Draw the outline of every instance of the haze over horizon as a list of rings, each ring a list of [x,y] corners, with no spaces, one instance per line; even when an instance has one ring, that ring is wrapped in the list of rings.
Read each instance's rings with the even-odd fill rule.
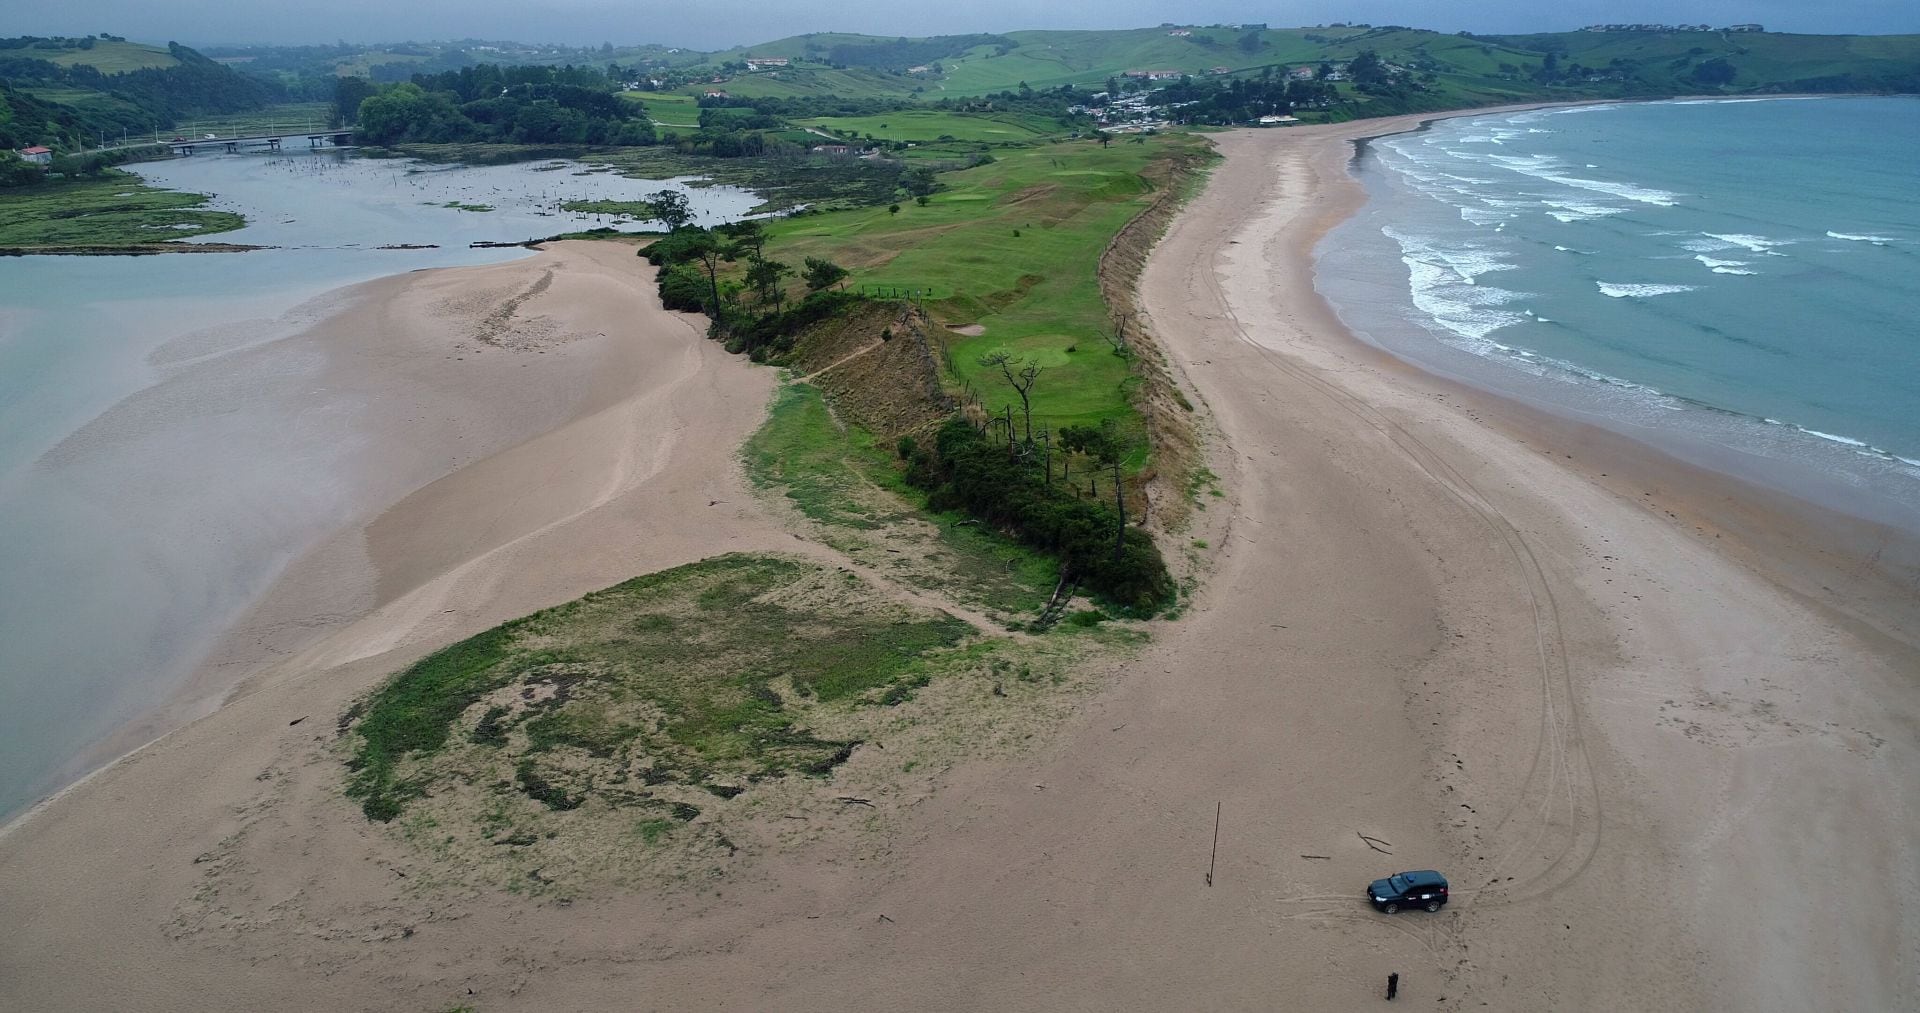
[[[1690,0],[1683,2],[1576,0],[1548,14],[1521,0],[1486,0],[1440,10],[1415,0],[1370,0],[1360,3],[1310,2],[1281,12],[1242,0],[1206,0],[1193,4],[1132,0],[1103,4],[1068,2],[1037,13],[1031,4],[989,0],[964,7],[901,8],[874,0],[784,0],[773,5],[745,0],[716,0],[686,9],[638,11],[616,0],[421,0],[403,7],[379,0],[342,0],[325,6],[266,0],[239,9],[224,0],[179,0],[161,5],[139,0],[84,0],[14,13],[0,34],[66,35],[106,31],[141,41],[177,41],[190,45],[363,43],[479,39],[582,45],[665,45],[717,51],[812,32],[848,32],[885,37],[1054,29],[1116,29],[1150,27],[1166,22],[1189,24],[1264,22],[1276,28],[1343,22],[1403,25],[1440,31],[1512,34],[1574,30],[1591,23],[1762,23],[1771,31],[1817,34],[1892,34],[1920,32],[1920,6],[1900,0],[1862,0],[1816,8],[1783,0]]]

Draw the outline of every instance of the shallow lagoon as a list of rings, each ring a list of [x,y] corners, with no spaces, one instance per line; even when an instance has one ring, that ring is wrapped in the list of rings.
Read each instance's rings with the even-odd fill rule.
[[[700,222],[743,218],[761,199],[742,189],[629,179],[569,161],[475,168],[356,157],[347,151],[202,156],[132,167],[155,185],[214,194],[213,206],[243,213],[249,226],[204,240],[276,247],[256,252],[132,257],[0,258],[0,820],[81,771],[71,766],[89,745],[167,698],[197,663],[215,634],[263,590],[300,548],[295,535],[327,522],[346,497],[326,493],[330,468],[340,467],[351,448],[306,445],[291,423],[284,439],[248,441],[235,425],[259,427],[272,406],[221,404],[170,406],[163,439],[137,417],[139,392],[224,355],[295,334],[340,305],[330,293],[356,283],[411,270],[493,262],[526,255],[523,249],[470,249],[473,242],[510,242],[597,227],[643,230],[644,224],[559,210],[566,200],[637,200],[661,188],[687,192]],[[272,445],[275,461],[248,461],[246,447]]]

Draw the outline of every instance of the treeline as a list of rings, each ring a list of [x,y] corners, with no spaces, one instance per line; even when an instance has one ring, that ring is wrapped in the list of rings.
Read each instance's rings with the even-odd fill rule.
[[[356,135],[363,142],[380,145],[459,142],[584,145],[650,145],[658,141],[652,124],[641,109],[609,91],[604,73],[587,68],[480,65],[433,75],[416,75],[412,81],[379,89],[360,79],[342,79],[335,107],[356,109]]]
[[[704,313],[711,319],[709,334],[732,351],[763,361],[790,351],[795,338],[811,325],[838,315],[862,297],[839,288],[849,272],[828,261],[809,257],[802,267],[765,257],[766,232],[758,221],[748,220],[708,229],[690,224],[692,213],[685,194],[665,190],[648,196],[652,218],[665,224],[670,231],[638,253],[658,268],[657,283],[663,305],[669,309]],[[786,279],[797,276],[805,283],[806,295],[789,304]]]
[[[829,95],[804,95],[784,97],[759,97],[719,96],[701,97],[697,101],[701,108],[741,108],[783,120],[819,117],[845,117],[874,115],[906,109],[924,108],[924,104],[905,99],[883,98],[846,98]]]
[[[1328,108],[1339,99],[1335,85],[1323,79],[1297,79],[1275,76],[1270,71],[1257,78],[1235,78],[1224,82],[1204,79],[1184,79],[1166,87],[1166,101],[1178,107],[1175,114],[1184,122],[1206,124],[1245,123],[1267,115],[1288,115],[1300,110]]]
[[[85,63],[68,67],[28,56],[37,50],[18,45],[19,39],[0,40],[0,93],[4,94],[8,122],[0,125],[9,147],[36,144],[72,148],[124,133],[139,134],[171,129],[179,122],[196,116],[253,111],[285,99],[284,93],[268,81],[243,75],[173,42],[168,48],[178,65],[164,68],[149,68],[109,74]],[[102,101],[51,104],[31,97],[21,90],[28,88],[80,89],[100,94]]]
[[[898,452],[907,465],[909,482],[927,491],[933,509],[963,511],[1031,546],[1061,559],[1068,580],[1136,614],[1151,614],[1173,603],[1176,588],[1158,547],[1144,531],[1127,524],[1119,468],[1124,447],[1112,428],[1066,427],[1056,447],[1050,440],[1044,451],[1032,438],[1017,439],[1011,417],[1007,418],[1005,443],[992,435],[992,424],[978,425],[958,415],[940,427],[931,453],[910,439],[902,439]],[[1076,457],[1096,485],[1103,475],[1116,499],[1112,506],[1096,494],[1084,497],[1069,468]]]
[[[969,113],[1013,112],[1056,117],[1065,121],[1071,118],[1070,107],[1095,104],[1095,93],[1064,84],[1051,89],[1034,89],[1022,82],[1017,89],[966,98],[945,98],[926,104],[930,108]]]

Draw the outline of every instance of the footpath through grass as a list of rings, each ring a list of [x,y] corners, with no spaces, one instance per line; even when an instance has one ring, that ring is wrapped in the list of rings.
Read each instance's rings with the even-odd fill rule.
[[[208,196],[152,188],[131,174],[110,169],[102,178],[53,181],[30,187],[0,191],[0,247],[119,246],[152,243],[235,230],[246,224],[241,214],[204,209]]]
[[[1032,391],[1034,426],[1096,425],[1110,418],[1136,434],[1140,423],[1128,400],[1134,375],[1127,360],[1113,354],[1102,333],[1112,327],[1096,278],[1101,254],[1117,232],[1155,198],[1144,174],[1154,160],[1198,149],[1205,142],[1184,135],[1161,135],[1103,146],[1091,140],[995,151],[995,162],[938,176],[945,189],[931,195],[926,205],[903,199],[897,212],[878,206],[771,222],[768,256],[799,265],[807,256],[829,259],[852,270],[849,284],[931,292],[925,304],[932,316],[951,326],[977,325],[983,332],[951,346],[952,385],[976,391],[990,411],[1018,401],[995,368],[979,365],[981,356],[1000,351],[1044,369]]]

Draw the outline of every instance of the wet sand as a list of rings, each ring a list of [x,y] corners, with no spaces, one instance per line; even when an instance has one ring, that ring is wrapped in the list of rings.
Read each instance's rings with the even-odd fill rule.
[[[316,580],[363,591],[362,604],[310,636],[293,632],[320,604],[288,586],[257,612],[260,651],[290,651],[218,711],[114,766],[0,836],[0,905],[15,923],[0,951],[0,1004],[34,1008],[682,1008],[1340,1009],[1378,1000],[1388,971],[1401,973],[1401,998],[1438,1009],[1896,1008],[1915,1005],[1916,838],[1920,657],[1903,627],[1814,598],[1770,579],[1796,563],[1773,554],[1764,573],[1675,508],[1611,481],[1663,473],[1662,498],[1713,505],[1719,487],[1621,444],[1555,442],[1572,431],[1414,372],[1349,337],[1312,288],[1312,245],[1363,197],[1343,171],[1352,138],[1411,122],[1221,134],[1226,160],[1154,254],[1140,285],[1156,333],[1212,432],[1210,465],[1227,491],[1180,540],[1205,539],[1204,580],[1189,609],[1061,731],[1023,758],[963,764],[879,837],[852,829],[746,863],[710,888],[554,901],[419,886],[420,854],[362,821],[340,795],[330,724],[354,695],[434,646],[584,590],[718,551],[794,544],[746,495],[732,453],[759,420],[772,381],[619,286],[611,263],[589,304],[628,318],[660,376],[536,440],[472,461],[305,561]],[[1359,899],[1366,881],[1403,868],[1442,868],[1455,884],[1448,909],[1382,917]],[[1794,518],[1749,509],[1740,516],[1791,544]],[[1865,589],[1894,615],[1913,603]]]

